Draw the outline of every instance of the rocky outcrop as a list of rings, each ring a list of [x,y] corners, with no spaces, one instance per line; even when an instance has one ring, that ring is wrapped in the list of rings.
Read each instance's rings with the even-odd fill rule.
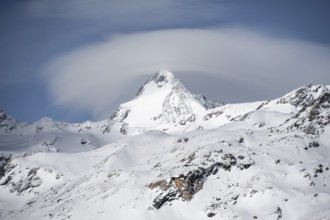
[[[34,168],[30,169],[26,176],[22,176],[22,177],[17,179],[14,171],[10,174],[9,174],[12,169],[16,167],[17,166],[12,164],[8,163],[4,169],[4,174],[2,177],[5,177],[3,181],[1,183],[0,181],[0,185],[11,188],[10,189],[11,194],[12,193],[17,192],[15,193],[20,194],[23,192],[28,190],[29,189],[37,187],[41,185],[42,184],[42,180],[37,174],[39,168]]]
[[[186,174],[181,174],[176,177],[172,177],[168,180],[162,180],[151,183],[147,186],[151,189],[158,189],[162,192],[153,200],[153,205],[156,209],[160,209],[163,205],[172,201],[180,199],[183,201],[190,201],[198,191],[202,190],[204,182],[206,181],[208,176],[217,174],[220,168],[228,172],[234,167],[235,167],[241,170],[249,168],[254,163],[245,164],[241,163],[237,163],[236,157],[231,154],[224,154],[221,158],[221,162],[216,162],[209,166],[205,168],[201,167],[197,167],[197,169],[190,171]]]
[[[288,103],[298,108],[305,108],[311,106],[314,102],[319,93],[320,94],[321,94],[327,91],[328,91],[327,87],[322,85],[318,85],[308,84],[291,92],[279,99],[278,104],[286,104]]]
[[[322,133],[325,126],[330,125],[330,91],[326,90],[322,91],[315,99],[309,100],[308,105],[304,104],[298,113],[292,118],[287,121],[288,122],[294,121],[294,123],[288,127],[289,130],[296,129],[301,130],[308,135],[318,135]]]
[[[11,155],[0,155],[0,181],[5,175],[11,160]]]
[[[35,194],[39,192],[39,188],[45,180],[49,183],[50,180],[55,184],[63,175],[59,173],[55,170],[51,168],[45,168],[47,167],[42,168],[38,166],[27,164],[21,164],[16,161],[15,157],[13,158],[9,155],[0,155],[0,186],[7,188],[9,192],[14,193],[18,195],[25,193],[33,193]]]

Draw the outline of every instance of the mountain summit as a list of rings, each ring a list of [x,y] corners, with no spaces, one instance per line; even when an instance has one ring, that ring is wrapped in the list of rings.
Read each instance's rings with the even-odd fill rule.
[[[169,71],[161,71],[152,76],[139,90],[134,99],[128,102],[121,104],[118,111],[113,115],[112,119],[123,124],[120,126],[127,126],[139,128],[151,128],[163,125],[164,124],[185,125],[194,122],[197,117],[201,117],[207,109],[213,108],[222,105],[219,103],[208,101],[204,96],[193,94],[187,90],[183,84]]]

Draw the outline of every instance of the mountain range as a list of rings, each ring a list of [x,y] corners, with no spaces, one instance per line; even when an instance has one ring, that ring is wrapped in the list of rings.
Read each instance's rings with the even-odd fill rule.
[[[47,117],[33,123],[19,122],[0,108],[0,219],[193,219],[312,219],[323,220],[330,219],[330,86],[308,84],[292,91],[274,100],[234,104],[211,101],[201,95],[191,93],[171,72],[161,71],[152,76],[138,91],[133,99],[120,105],[115,113],[108,119],[96,122],[72,123],[54,121]]]

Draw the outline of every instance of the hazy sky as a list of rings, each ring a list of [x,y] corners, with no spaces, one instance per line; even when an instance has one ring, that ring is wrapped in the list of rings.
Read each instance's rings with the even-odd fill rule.
[[[280,0],[273,1],[253,0],[236,1],[222,0],[48,0],[4,0],[0,8],[0,105],[10,114],[22,121],[34,121],[44,116],[72,122],[104,118],[110,115],[119,104],[133,97],[141,85],[152,74],[159,70],[167,69],[173,72],[190,91],[203,94],[212,99],[227,102],[244,102],[277,98],[291,90],[308,83],[330,84],[330,1]]]

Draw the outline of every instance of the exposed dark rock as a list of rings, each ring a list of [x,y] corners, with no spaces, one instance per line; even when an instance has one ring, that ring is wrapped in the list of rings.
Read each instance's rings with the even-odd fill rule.
[[[310,179],[311,177],[311,176],[308,172],[306,175],[305,173],[303,177],[306,178]],[[305,170],[305,169],[304,168],[304,170]]]
[[[250,193],[250,197],[251,197],[258,192],[257,190],[253,189],[252,189]]]
[[[38,168],[31,168],[33,169],[29,170],[28,175],[28,177],[32,175],[35,176],[36,175],[38,170],[40,169]]]
[[[187,122],[194,122],[196,119],[195,115],[193,114],[191,115],[186,119],[183,119],[179,121],[179,124],[182,125],[186,125]]]
[[[278,206],[274,213],[277,214],[277,220],[281,219],[282,217],[282,209],[279,207]]]
[[[188,142],[189,139],[186,137],[182,138],[179,138],[177,141],[177,143],[184,143]]]
[[[105,134],[106,133],[110,133],[111,129],[111,124],[107,124],[109,125],[106,125],[102,133]]]
[[[127,131],[126,126],[122,126],[120,129],[120,131],[123,135],[127,135]]]
[[[319,173],[323,173],[323,165],[321,164],[319,164],[318,167],[314,168],[314,172],[313,176],[315,177],[319,177],[318,176]]]
[[[244,142],[244,138],[242,137],[241,136],[238,140],[238,143],[243,143]]]
[[[0,106],[0,129],[7,133],[17,128],[17,123],[16,119],[7,114],[6,113]]]
[[[155,198],[153,202],[153,206],[158,209],[162,207],[164,204],[174,200],[180,199],[183,201],[189,201],[193,198],[195,194],[203,188],[204,181],[206,180],[209,175],[214,175],[221,169],[226,171],[230,171],[232,166],[235,166],[241,170],[244,169],[248,169],[252,164],[243,164],[241,163],[237,165],[237,161],[236,157],[231,154],[224,154],[221,158],[221,162],[215,162],[206,168],[200,167],[194,170],[190,171],[186,174],[181,174],[176,177],[171,177],[169,181],[163,180],[157,181],[146,186],[151,189],[155,189],[157,188],[161,190],[161,193]],[[237,200],[238,196],[233,197],[233,202]],[[195,153],[193,156],[191,154],[190,156],[195,157]]]
[[[254,165],[254,162],[250,162],[252,163],[241,163],[236,166],[241,170],[247,169],[251,166]]]
[[[214,111],[216,112],[212,112],[204,116],[203,119],[205,121],[207,121],[212,118],[215,117],[215,118],[221,115],[222,113],[223,115],[223,111]]]
[[[155,121],[161,119],[162,118],[162,114],[159,115],[154,117],[151,119]]]
[[[54,137],[48,140],[43,142],[42,145],[47,146],[45,147],[51,146],[55,144],[57,140],[57,137]]]
[[[201,105],[206,109],[213,109],[217,107],[225,105],[224,104],[224,102],[215,101],[211,101],[207,99],[204,95],[197,94],[193,94],[194,98],[198,100]]]
[[[7,119],[8,116],[7,115],[0,107],[0,122],[5,121],[3,120]]]
[[[114,112],[111,116],[110,119],[113,120],[118,116],[118,111]]]
[[[317,136],[324,132],[324,126],[330,124],[330,91],[323,86],[317,86],[315,90],[314,85],[307,85],[302,88],[296,91],[296,94],[289,96],[283,97],[284,102],[289,103],[301,109],[294,117],[286,121],[285,123],[292,122],[292,123],[288,128],[288,130],[298,129],[301,130],[307,134],[313,136]],[[316,90],[321,90],[320,94],[315,98],[315,94]]]
[[[6,171],[7,171],[9,167],[8,167],[10,163],[11,159],[11,155],[0,155],[0,181],[2,177],[6,175]]]
[[[311,147],[316,148],[320,146],[318,142],[314,141],[310,143],[309,144],[309,148],[313,148]]]
[[[240,155],[239,154],[238,159],[243,160],[244,158],[244,156]]]
[[[236,202],[238,200],[239,196],[240,195],[237,195],[231,198],[231,199]]]
[[[196,153],[193,153],[187,157],[180,160],[180,162],[187,162],[185,163],[186,167],[188,165],[190,165],[190,164],[196,157]]]
[[[26,204],[26,206],[30,206],[35,203],[36,203],[36,200],[29,200]]]
[[[12,179],[12,176],[8,176],[5,181],[4,179],[4,182],[0,183],[0,185],[4,185],[4,186],[8,184]]]
[[[162,193],[154,199],[153,204],[153,206],[157,209],[161,208],[166,202],[168,202],[172,201],[176,199],[177,191],[170,190],[172,191],[165,193],[167,194],[163,196],[163,193]]]
[[[38,132],[42,131],[44,127],[40,125],[37,125],[35,129],[36,132]]]
[[[207,215],[209,217],[214,217],[216,214],[212,212],[208,212]]]
[[[205,176],[205,169],[200,167],[193,171],[189,171],[186,175],[181,174],[179,177],[172,177],[169,182],[162,180],[155,183],[149,184],[148,187],[152,189],[158,186],[163,192],[156,197],[153,202],[153,206],[158,209],[167,202],[169,202],[180,198],[184,201],[189,201],[193,198],[194,194],[202,189],[203,183]]]
[[[309,84],[295,91],[295,94],[293,94],[290,96],[286,96],[280,99],[278,103],[282,104],[286,104],[289,103],[294,106],[297,107],[305,107],[310,106],[314,99],[310,92],[312,86],[314,86],[311,84]]]
[[[37,171],[40,169],[38,168],[34,168],[29,171],[28,176],[25,180],[21,179],[18,183],[19,184],[14,184],[15,187],[14,188],[19,194],[31,188],[37,187],[41,185],[42,181],[40,177],[38,176],[37,175]]]
[[[113,114],[110,118],[111,120],[115,120],[119,122],[124,122],[124,118],[125,120],[128,116],[130,112],[130,110],[128,109],[121,108],[123,109],[120,109]]]
[[[229,170],[230,172],[231,166],[233,166],[237,164],[237,160],[236,157],[235,157],[231,154],[225,154],[220,158],[222,159],[224,163],[222,164],[222,168],[226,170]]]
[[[306,134],[315,135],[319,135],[319,133],[317,129],[317,128],[312,125],[307,125],[303,130]]]
[[[16,192],[19,194],[29,189],[40,186],[42,182],[41,178],[37,175],[39,168],[34,168],[30,169],[27,175],[20,178],[19,180],[13,181],[13,175],[15,175],[15,172],[10,175],[8,175],[4,181],[0,183],[0,185],[7,186],[10,188],[10,192]],[[2,175],[0,179],[10,172],[12,169],[16,167],[16,165],[9,162],[11,161],[9,160],[2,171]]]
[[[258,128],[261,128],[265,126],[265,124],[266,123],[262,122],[260,124],[259,122]]]

